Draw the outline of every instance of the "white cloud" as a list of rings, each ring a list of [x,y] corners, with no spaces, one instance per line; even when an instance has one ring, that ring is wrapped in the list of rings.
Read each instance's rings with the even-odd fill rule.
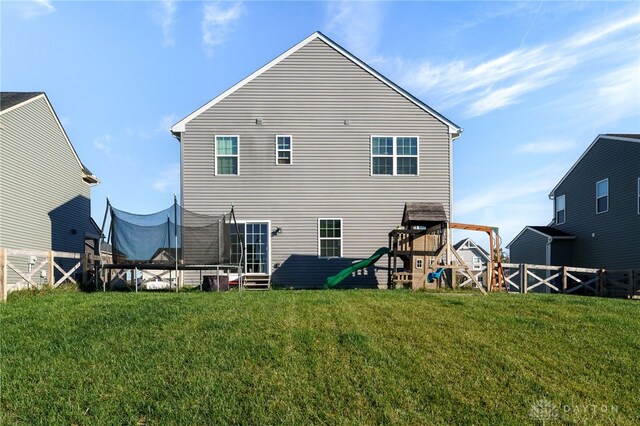
[[[357,56],[359,56],[369,62],[375,57],[374,50],[378,43],[382,21],[381,3],[377,2],[353,1],[348,1],[344,0],[340,1],[329,2],[327,6],[327,21],[325,25],[329,34],[333,35],[349,50]]]
[[[556,139],[552,139],[550,140],[543,140],[524,144],[516,147],[515,152],[522,154],[555,154],[565,152],[570,150],[576,146],[576,142],[574,140]]]
[[[94,148],[106,154],[107,155],[111,155],[111,151],[113,139],[111,135],[105,134],[94,139],[93,142]]]
[[[55,7],[53,5],[51,0],[35,0],[29,1],[3,2],[2,8],[11,8],[17,12],[24,19],[31,19],[40,16],[47,15],[56,11]]]
[[[169,134],[169,131],[172,125],[176,123],[178,117],[174,114],[166,114],[161,117],[161,118],[156,129],[156,132],[162,134]]]
[[[157,8],[152,13],[152,17],[162,29],[163,37],[163,44],[166,46],[173,46],[175,42],[173,38],[173,29],[175,22],[175,16],[177,7],[175,1],[171,0],[162,0],[157,4]]]
[[[152,182],[152,186],[156,191],[161,192],[171,192],[176,193],[179,186],[180,172],[180,167],[179,163],[173,163],[168,168],[161,172],[159,176]]]
[[[617,58],[637,57],[639,37],[640,14],[590,29],[578,35],[553,43],[526,48],[521,48],[487,60],[478,59],[458,60],[447,63],[436,64],[426,61],[408,72],[404,77],[405,84],[420,93],[429,93],[430,97],[436,99],[442,108],[446,108],[461,104],[467,104],[465,113],[467,117],[479,116],[518,102],[527,94],[567,78],[576,67],[589,61],[602,60],[615,52]]]
[[[233,29],[233,24],[241,17],[244,12],[244,5],[240,2],[216,2],[212,3],[206,3],[203,10],[202,31],[203,36],[202,40],[208,52],[212,54],[214,46],[218,46],[226,41],[229,34]]]
[[[458,199],[454,201],[454,216],[462,216],[479,211],[486,208],[495,208],[510,201],[534,194],[538,194],[543,200],[550,189],[553,188],[564,172],[566,172],[566,165],[554,164],[536,170],[529,173],[518,174],[496,184],[488,187],[483,187],[481,191],[474,191],[471,195]]]

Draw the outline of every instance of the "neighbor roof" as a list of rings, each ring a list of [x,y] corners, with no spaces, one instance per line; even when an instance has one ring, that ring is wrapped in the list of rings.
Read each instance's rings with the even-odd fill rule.
[[[44,94],[44,92],[0,92],[0,111],[13,107],[26,101],[30,99],[38,96]]]
[[[432,202],[407,202],[405,205],[402,221],[403,225],[430,225],[448,221],[447,219],[444,207],[442,203]]]
[[[53,108],[45,92],[0,92],[0,113],[4,114],[16,108],[23,106],[23,104],[33,101],[42,97],[46,102],[54,118],[79,165],[82,172],[82,179],[89,184],[95,184],[100,183],[98,179],[81,161]]]
[[[320,32],[316,31],[308,37],[297,44],[235,85],[207,103],[171,127],[171,132],[175,135],[185,131],[186,124],[207,110],[262,74],[294,53],[298,50],[316,39],[320,39],[360,67],[388,86],[449,127],[449,132],[458,136],[462,133],[462,128],[457,125],[391,81],[352,54],[329,38]]]
[[[577,238],[573,235],[549,226],[525,226],[521,232],[505,247],[509,248],[516,240],[520,238],[525,231],[530,230],[543,236],[554,239],[573,239]]]
[[[551,191],[549,194],[549,197],[553,197],[556,190],[572,172],[576,166],[587,154],[600,139],[605,139],[638,143],[640,143],[640,134],[599,134],[595,139],[584,152],[557,184]]]
[[[476,248],[484,255],[485,255],[487,259],[490,259],[490,256],[488,252],[483,248],[477,244],[472,239],[467,237],[455,244],[454,244],[453,248],[457,251],[467,242],[468,242]]]

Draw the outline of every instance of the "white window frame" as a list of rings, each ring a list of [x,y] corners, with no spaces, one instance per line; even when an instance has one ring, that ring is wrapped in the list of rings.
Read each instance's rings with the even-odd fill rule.
[[[423,269],[424,267],[423,259],[419,258],[417,260],[416,258],[416,263],[415,265],[416,269]]]
[[[566,193],[555,198],[554,203],[554,211],[555,209],[554,220],[557,226],[558,225],[565,224],[566,222]],[[565,219],[561,222],[557,222],[558,217],[558,214],[560,211],[564,211],[564,215],[563,219]],[[558,210],[558,200],[559,200],[562,199],[564,204],[564,208],[562,210]]]
[[[217,135],[217,133],[214,137],[214,176],[240,176],[240,139],[239,135]],[[217,150],[218,143],[217,139],[219,138],[229,137],[233,137],[237,138],[237,155],[218,155]],[[217,160],[219,157],[224,158],[237,157],[237,174],[222,174],[218,173],[218,165]]]
[[[406,136],[402,135],[370,135],[370,176],[405,176],[409,177],[416,176],[420,176],[420,137],[417,135]],[[373,174],[373,157],[383,157],[385,158],[392,157],[392,175],[382,174]],[[392,138],[392,155],[373,155],[373,138]],[[416,138],[416,155],[398,155],[397,146],[397,138]],[[416,174],[397,174],[397,168],[398,158],[412,158],[416,157]]]
[[[596,182],[596,214],[600,214],[608,212],[609,210],[610,201],[609,196],[610,191],[609,190],[609,179],[607,178]],[[598,185],[603,182],[607,182],[607,188],[606,195],[604,196],[598,196]],[[606,196],[607,199],[606,210],[600,211],[598,211],[598,202],[599,198],[605,197]]]
[[[293,139],[292,135],[285,135],[279,134],[275,136],[275,164],[280,166],[288,166],[293,164]],[[288,150],[284,149],[278,149],[278,139],[283,137],[289,137],[289,144],[290,148]],[[290,162],[287,164],[278,162],[279,158],[278,154],[281,151],[289,151],[289,156]]]
[[[246,250],[247,242],[246,237],[247,239],[246,224],[267,224],[268,251],[267,262],[267,273],[252,273],[252,275],[271,275],[272,271],[272,234],[271,220],[259,219],[261,220],[237,220],[236,223],[245,225],[243,244]],[[247,268],[247,258],[246,253],[243,253],[243,258],[242,267],[245,272]]]
[[[338,258],[343,258],[343,247],[344,227],[344,223],[342,218],[320,217],[317,220],[317,232],[318,242],[317,240],[318,257],[324,259]],[[340,238],[330,237],[321,237],[321,229],[320,224],[322,220],[336,220],[340,221]],[[340,254],[338,257],[334,256],[321,256],[321,240],[340,240]]]

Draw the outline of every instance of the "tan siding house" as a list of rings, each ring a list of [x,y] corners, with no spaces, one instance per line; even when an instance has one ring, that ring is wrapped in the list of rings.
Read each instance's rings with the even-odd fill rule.
[[[234,205],[237,218],[246,223],[247,256],[245,270],[254,273],[272,274],[272,282],[288,287],[320,287],[326,278],[354,261],[370,256],[377,248],[387,245],[387,233],[400,224],[405,201],[442,202],[448,215],[451,210],[451,143],[461,132],[460,128],[382,76],[321,33],[315,33],[172,127],[172,131],[181,143],[181,190],[183,207],[202,214],[221,214]],[[386,273],[372,268],[344,282],[346,286],[386,286]],[[385,257],[375,266],[387,267]]]

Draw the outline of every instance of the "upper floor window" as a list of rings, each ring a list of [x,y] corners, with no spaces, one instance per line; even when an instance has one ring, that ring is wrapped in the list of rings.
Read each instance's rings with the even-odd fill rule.
[[[418,137],[378,136],[371,136],[371,175],[418,175]]]
[[[342,219],[324,218],[318,219],[319,237],[318,246],[319,252],[319,256],[327,258],[336,257],[342,257]]]
[[[555,198],[555,221],[556,225],[564,224],[565,222],[566,217],[565,208],[565,195],[562,195]]]
[[[215,136],[215,175],[239,175],[239,136]]]
[[[608,201],[609,193],[609,182],[607,178],[596,183],[596,214],[607,212],[609,208],[609,199]]]
[[[285,165],[292,164],[292,137],[289,135],[277,135],[276,138],[276,165]]]

